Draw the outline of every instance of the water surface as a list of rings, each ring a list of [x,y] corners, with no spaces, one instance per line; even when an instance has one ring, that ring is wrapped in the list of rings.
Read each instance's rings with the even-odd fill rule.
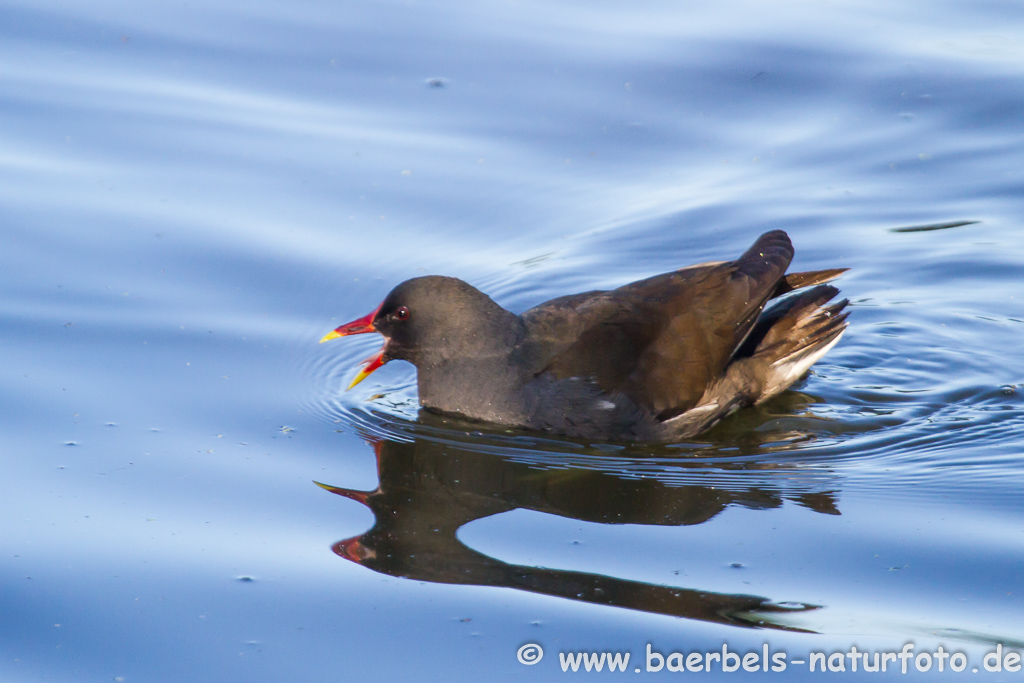
[[[981,659],[998,645],[1020,651],[1024,541],[1024,372],[1020,361],[1024,326],[1024,98],[1022,13],[1015,3],[679,3],[462,2],[125,4],[56,2],[0,3],[0,241],[4,542],[0,573],[0,679],[153,681],[557,679],[560,652],[628,651],[641,668],[648,643],[657,651],[785,651],[792,660],[816,651],[962,651],[987,679]],[[358,338],[317,346],[326,330],[372,310],[395,283],[428,272],[463,277],[517,312],[564,293],[617,285],[692,263],[736,257],[764,230],[787,229],[798,249],[794,269],[851,268],[838,284],[853,303],[848,334],[794,389],[683,444],[661,447],[577,443],[417,416],[412,366],[393,362],[349,393],[341,391],[378,340]],[[545,659],[527,668],[515,655],[528,642],[543,646]],[[811,675],[795,664],[782,675],[799,680]]]

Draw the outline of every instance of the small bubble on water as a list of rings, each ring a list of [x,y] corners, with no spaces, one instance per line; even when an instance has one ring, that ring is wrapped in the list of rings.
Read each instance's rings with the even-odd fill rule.
[[[1016,392],[1016,387],[1013,385],[1004,385],[1000,387],[1001,392],[1005,395],[1014,395]]]

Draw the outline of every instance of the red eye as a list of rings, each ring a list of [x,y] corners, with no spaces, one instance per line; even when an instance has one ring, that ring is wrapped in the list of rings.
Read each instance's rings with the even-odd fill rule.
[[[398,320],[403,321],[409,319],[409,311],[407,307],[403,306],[398,308],[395,312],[395,316]]]

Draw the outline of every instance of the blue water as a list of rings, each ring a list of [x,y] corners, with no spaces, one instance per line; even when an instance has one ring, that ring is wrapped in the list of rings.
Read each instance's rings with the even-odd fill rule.
[[[1016,2],[805,3],[329,2],[42,2],[0,2],[0,384],[2,549],[0,560],[0,678],[4,681],[560,680],[559,652],[631,652],[630,668],[646,666],[645,651],[785,651],[790,660],[847,651],[961,651],[987,681],[1021,676],[983,670],[985,653],[1024,649],[1024,364],[1024,72],[1024,12]],[[668,448],[582,444],[416,416],[414,368],[393,362],[347,394],[342,390],[379,340],[358,337],[318,346],[323,333],[374,308],[395,283],[428,272],[462,277],[517,312],[557,295],[612,286],[700,261],[732,258],[771,228],[787,229],[797,249],[794,269],[851,268],[838,283],[851,305],[850,331],[801,384],[764,406],[739,413],[706,434]],[[546,656],[528,668],[515,655],[533,642]],[[804,680],[808,667],[794,664],[773,677]]]

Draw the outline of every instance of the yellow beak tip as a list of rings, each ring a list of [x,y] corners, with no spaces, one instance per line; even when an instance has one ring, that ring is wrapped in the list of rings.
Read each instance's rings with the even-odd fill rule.
[[[323,343],[343,336],[336,331],[337,330],[333,330],[327,334],[322,338],[320,339],[319,343]]]
[[[364,380],[370,373],[361,370],[353,379],[350,383],[346,388],[346,391],[350,390]]]

